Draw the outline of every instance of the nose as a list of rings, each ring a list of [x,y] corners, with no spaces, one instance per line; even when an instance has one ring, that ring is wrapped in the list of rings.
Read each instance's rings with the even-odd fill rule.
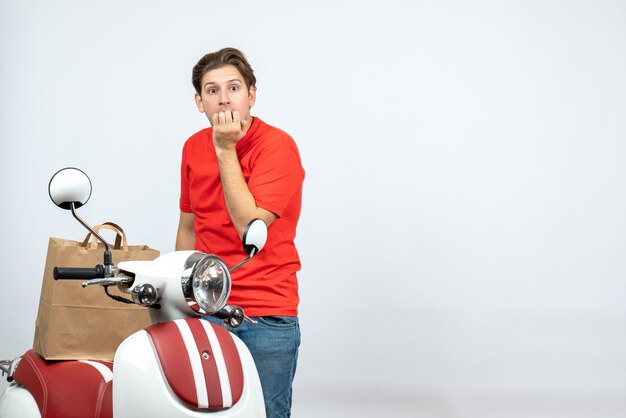
[[[224,89],[225,90],[221,90],[219,96],[219,105],[226,105],[230,104],[229,96],[228,91]]]

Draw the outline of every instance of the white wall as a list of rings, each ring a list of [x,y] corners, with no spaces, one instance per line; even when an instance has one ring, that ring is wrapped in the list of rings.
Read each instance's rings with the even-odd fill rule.
[[[208,123],[194,108],[189,70],[202,54],[229,45],[245,50],[259,78],[256,115],[292,134],[298,143],[307,171],[303,211],[297,238],[304,266],[300,276],[303,341],[295,391],[294,417],[623,417],[626,413],[626,289],[624,255],[626,248],[626,165],[626,4],[619,1],[316,1],[216,2],[206,1],[0,1],[0,296],[0,357],[17,356],[31,345],[48,236],[82,239],[82,228],[48,200],[47,182],[56,169],[73,164],[88,172],[95,187],[91,200],[80,212],[91,224],[113,219],[126,228],[132,244],[148,244],[165,252],[172,250],[178,215],[179,156],[184,139]]]

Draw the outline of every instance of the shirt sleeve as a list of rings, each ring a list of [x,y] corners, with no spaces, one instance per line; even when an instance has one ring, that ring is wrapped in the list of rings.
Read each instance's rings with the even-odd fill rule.
[[[187,213],[192,213],[189,192],[189,174],[187,158],[187,146],[185,145],[182,152],[181,171],[180,178],[181,176],[181,186],[180,193],[179,206],[181,211]]]
[[[297,148],[287,141],[282,141],[263,150],[255,161],[251,173],[248,186],[255,199],[257,206],[270,211],[278,217],[282,216],[287,206],[297,192],[301,189],[304,178],[304,173]]]

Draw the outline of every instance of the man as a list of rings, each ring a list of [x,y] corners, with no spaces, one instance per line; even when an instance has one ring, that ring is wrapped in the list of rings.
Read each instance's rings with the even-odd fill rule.
[[[226,48],[203,56],[193,68],[192,82],[196,91],[195,100],[198,110],[206,115],[212,125],[190,137],[184,145],[181,168],[180,219],[176,243],[176,250],[195,249],[220,255],[230,267],[245,258],[241,238],[248,222],[255,218],[262,218],[268,226],[268,240],[262,251],[232,276],[232,288],[229,304],[241,306],[251,318],[259,323],[256,327],[246,322],[239,328],[231,330],[243,340],[251,351],[261,379],[268,418],[290,416],[292,383],[296,367],[300,335],[297,313],[299,299],[296,273],[301,267],[294,241],[301,205],[302,185],[304,174],[298,150],[292,138],[284,132],[267,124],[249,113],[256,100],[256,78],[243,53],[233,48]]]

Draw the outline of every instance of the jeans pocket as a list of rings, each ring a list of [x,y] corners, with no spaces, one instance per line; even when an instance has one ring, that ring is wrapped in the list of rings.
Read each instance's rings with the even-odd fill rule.
[[[295,328],[298,323],[298,318],[295,316],[264,316],[255,318],[261,323],[269,327],[281,329],[288,329]]]

